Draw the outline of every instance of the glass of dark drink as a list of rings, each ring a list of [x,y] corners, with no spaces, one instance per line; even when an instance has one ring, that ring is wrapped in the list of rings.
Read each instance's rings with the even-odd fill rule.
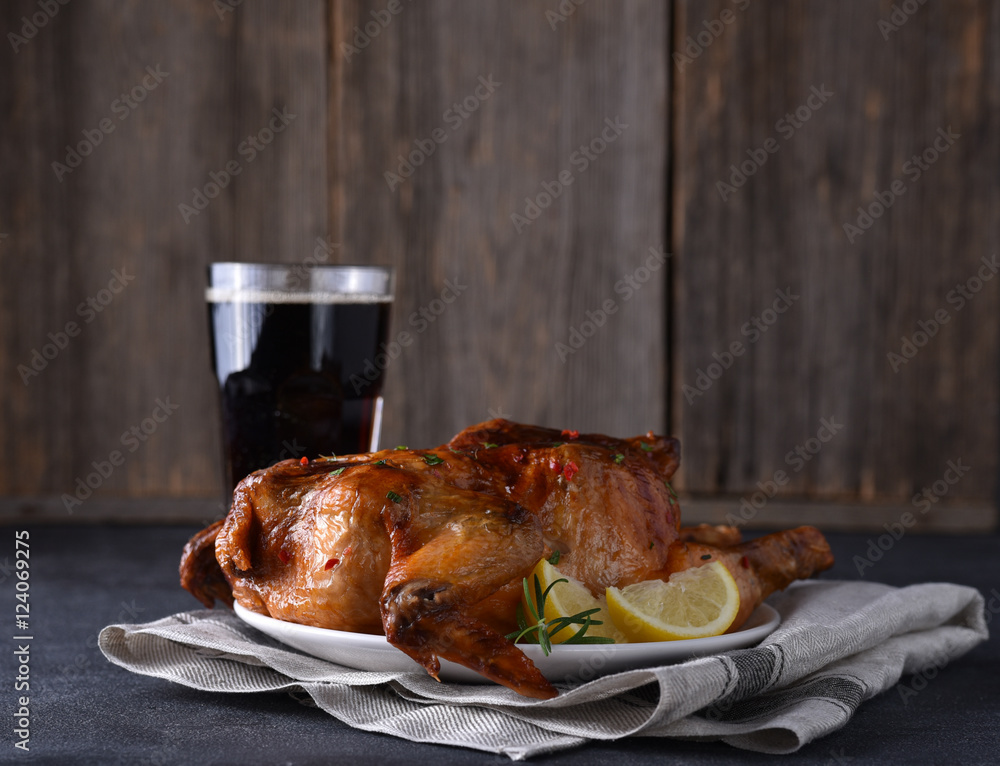
[[[214,367],[220,392],[225,473],[230,493],[246,475],[284,459],[373,451],[378,448],[382,408],[382,368],[373,363],[386,340],[394,288],[394,270],[383,267],[230,263],[211,263],[206,293]]]

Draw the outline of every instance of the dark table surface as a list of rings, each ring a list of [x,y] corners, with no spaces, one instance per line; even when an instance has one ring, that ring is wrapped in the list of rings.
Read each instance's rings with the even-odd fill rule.
[[[229,695],[202,692],[131,673],[107,663],[96,644],[100,628],[114,622],[143,622],[200,606],[179,587],[176,573],[180,550],[194,528],[174,526],[30,527],[31,730],[29,754],[13,748],[11,717],[16,705],[14,647],[2,650],[4,731],[0,763],[105,764],[308,764],[511,763],[505,756],[409,741],[353,730],[321,711],[303,706],[285,694]],[[548,764],[614,763],[618,765],[678,763],[896,764],[1000,764],[1000,643],[994,636],[930,680],[920,694],[904,699],[895,688],[865,703],[846,727],[787,756],[765,756],[721,744],[642,738],[596,743],[530,761]],[[977,587],[1000,615],[1000,536],[952,537],[909,535],[900,540],[875,566],[865,571],[865,578],[898,586],[938,580]],[[7,612],[5,634],[14,636],[15,527],[0,527],[0,581]],[[837,564],[824,578],[859,579],[853,557],[864,554],[872,534],[830,534]]]

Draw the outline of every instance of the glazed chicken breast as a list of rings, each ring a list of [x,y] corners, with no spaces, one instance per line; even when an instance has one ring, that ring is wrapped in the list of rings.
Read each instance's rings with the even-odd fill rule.
[[[444,446],[427,450],[398,449],[345,457],[283,462],[250,475],[237,487],[228,517],[193,536],[181,560],[181,584],[209,607],[218,600],[282,620],[340,630],[381,634],[437,677],[441,658],[454,661],[530,697],[549,698],[557,692],[527,657],[504,636],[515,627],[523,580],[539,560],[560,551],[559,570],[581,581],[596,595],[609,586],[622,587],[718,560],[733,574],[741,595],[741,609],[730,631],[738,628],[769,593],[833,565],[829,547],[819,531],[807,526],[741,544],[733,527],[680,527],[680,507],[669,481],[680,464],[677,440],[650,434],[629,439],[555,430],[495,420],[465,429]]]

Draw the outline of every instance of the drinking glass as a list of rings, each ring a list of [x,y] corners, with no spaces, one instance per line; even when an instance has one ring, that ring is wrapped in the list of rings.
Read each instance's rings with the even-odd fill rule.
[[[246,475],[284,459],[372,451],[378,449],[383,401],[381,395],[384,367],[373,363],[386,339],[394,290],[394,270],[382,267],[239,263],[214,263],[209,265],[206,295],[214,370],[219,385],[226,482],[230,493]]]

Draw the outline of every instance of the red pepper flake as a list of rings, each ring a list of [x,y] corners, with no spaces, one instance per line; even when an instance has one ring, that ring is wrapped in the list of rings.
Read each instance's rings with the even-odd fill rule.
[[[579,472],[578,466],[573,461],[569,461],[565,466],[563,470],[563,474],[568,482],[571,480],[575,474]]]
[[[523,463],[525,457],[523,452],[518,452],[514,454],[512,459],[514,463],[519,464]]]
[[[579,430],[561,430],[561,436],[566,438],[570,440],[576,440],[579,436]]]
[[[555,473],[559,473],[563,470],[557,459],[553,457],[554,458],[550,458],[549,465],[550,470]]]
[[[280,549],[278,553],[278,558],[282,563],[286,563],[290,560],[290,556],[284,549]]]
[[[749,562],[748,557],[745,555],[741,557],[740,563],[743,568],[749,569]]]
[[[337,558],[330,558],[325,565],[324,570],[327,571],[331,569],[340,563],[340,560]]]
[[[310,462],[309,461],[308,457],[303,456],[300,461],[301,466],[302,465],[306,465]]]

